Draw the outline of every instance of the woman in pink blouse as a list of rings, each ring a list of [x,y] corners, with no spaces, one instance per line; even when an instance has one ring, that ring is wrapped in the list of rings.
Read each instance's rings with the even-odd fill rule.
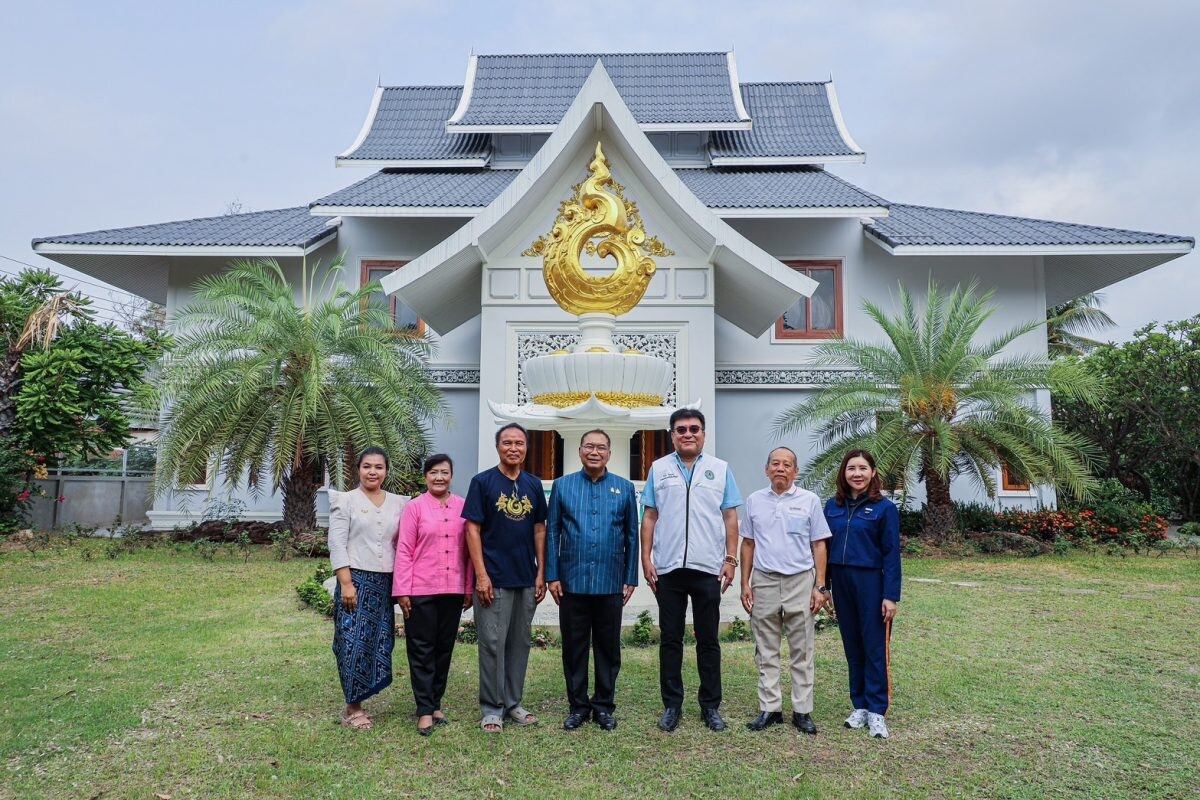
[[[406,620],[405,635],[411,682],[418,716],[418,732],[425,737],[431,735],[435,725],[448,723],[441,707],[461,613],[471,606],[474,587],[474,573],[465,542],[465,520],[461,517],[465,499],[450,492],[453,464],[449,455],[435,454],[424,462],[424,476],[428,491],[412,500],[405,508],[400,521],[393,581],[393,592]]]

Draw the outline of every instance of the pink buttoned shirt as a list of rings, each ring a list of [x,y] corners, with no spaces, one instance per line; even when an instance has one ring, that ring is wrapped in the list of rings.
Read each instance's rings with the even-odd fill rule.
[[[461,517],[465,499],[453,494],[448,495],[446,506],[427,492],[412,500],[405,508],[400,521],[393,580],[393,596],[421,596],[441,594],[471,594],[474,590],[474,571],[465,540],[465,520]]]

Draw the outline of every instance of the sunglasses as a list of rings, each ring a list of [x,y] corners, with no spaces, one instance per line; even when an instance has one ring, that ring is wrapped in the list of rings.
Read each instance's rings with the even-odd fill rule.
[[[674,428],[674,433],[681,436],[689,433],[695,435],[703,431],[703,427],[697,424],[694,424],[689,426],[679,425]]]

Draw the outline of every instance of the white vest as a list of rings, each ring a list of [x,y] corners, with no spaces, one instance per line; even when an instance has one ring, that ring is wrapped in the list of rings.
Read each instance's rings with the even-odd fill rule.
[[[681,568],[689,568],[715,575],[719,574],[726,555],[725,528],[721,506],[724,496],[728,467],[727,462],[705,453],[693,464],[690,488],[675,453],[653,461],[652,470],[654,480],[653,491],[658,517],[654,530],[652,560],[658,573],[663,574]]]

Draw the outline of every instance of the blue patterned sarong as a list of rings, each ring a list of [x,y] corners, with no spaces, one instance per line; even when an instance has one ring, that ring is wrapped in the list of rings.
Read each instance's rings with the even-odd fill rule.
[[[333,647],[346,704],[359,703],[383,690],[392,682],[392,654],[395,637],[394,605],[392,599],[392,574],[351,569],[351,580],[357,591],[358,603],[356,611],[348,612],[342,607],[340,585],[334,591],[334,636]]]

